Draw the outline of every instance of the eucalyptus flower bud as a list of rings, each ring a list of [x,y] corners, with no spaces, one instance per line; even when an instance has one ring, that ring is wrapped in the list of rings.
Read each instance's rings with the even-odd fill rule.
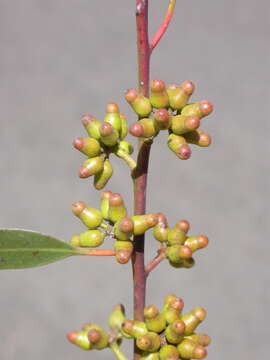
[[[149,118],[143,118],[137,122],[132,124],[129,131],[133,136],[140,137],[149,138],[154,136],[157,134],[158,130],[156,123],[153,119]]]
[[[105,159],[103,166],[104,165],[102,170],[94,175],[94,185],[97,190],[99,190],[105,187],[105,186],[111,177],[113,173],[113,169],[109,159]]]
[[[175,228],[176,228],[182,231],[187,234],[190,228],[190,223],[186,220],[180,220],[175,224]]]
[[[191,359],[189,358],[196,359],[202,359],[206,357],[207,355],[207,351],[203,346],[195,344],[195,343],[189,340],[183,340],[177,347],[178,350],[181,357],[185,359]]]
[[[179,353],[176,347],[172,345],[166,345],[160,348],[159,354],[160,360],[178,360],[179,358]]]
[[[90,114],[87,114],[83,116],[81,121],[86,130],[89,135],[90,136],[97,140],[101,139],[100,138],[100,134],[99,130],[100,122]]]
[[[124,240],[122,241],[129,240],[133,233],[134,224],[131,218],[125,217],[115,223],[113,231],[115,236],[118,240]]]
[[[182,310],[184,306],[184,303],[182,299],[174,295],[168,295],[165,299],[162,311],[162,314],[165,318],[167,323],[169,324],[176,320],[180,320],[180,315]]]
[[[105,237],[105,234],[99,230],[89,230],[82,233],[72,236],[71,240],[70,241],[73,246],[86,247],[96,247],[101,246],[103,242]]]
[[[171,118],[171,124],[170,128],[173,133],[177,135],[181,135],[189,132],[196,129],[200,126],[200,119],[195,117],[182,115],[177,115],[172,117]]]
[[[153,213],[148,213],[150,214],[140,215],[136,215],[131,217],[132,221],[133,219],[134,227],[134,235],[140,235],[146,232],[149,228],[153,227],[157,224],[158,220],[158,218],[157,214]]]
[[[193,333],[199,324],[204,320],[206,316],[206,310],[200,307],[196,307],[198,308],[195,308],[189,312],[181,316],[181,320],[185,323],[185,335],[189,335],[193,334]]]
[[[185,245],[189,247],[192,251],[192,252],[196,252],[195,251],[203,248],[207,246],[208,244],[208,237],[203,235],[200,235],[196,236],[188,237],[185,242]]]
[[[130,104],[133,109],[141,118],[146,117],[150,114],[152,110],[152,106],[149,99],[138,93],[136,90],[132,89],[128,89],[125,94],[125,98],[129,104]]]
[[[179,87],[173,86],[169,86],[167,87],[167,91],[169,99],[169,105],[171,109],[175,110],[179,110],[183,108],[187,103],[191,94],[193,93],[195,88],[194,84],[190,81],[183,81],[185,82],[181,83]]]
[[[103,219],[102,214],[99,210],[89,207],[83,202],[79,201],[75,202],[77,203],[72,204],[72,212],[82,221],[84,225],[90,229],[95,229],[100,226],[101,223]]]
[[[91,349],[101,350],[107,347],[109,342],[108,334],[106,332],[102,327],[96,324],[88,323],[90,324],[85,324],[82,329],[83,332],[86,332],[89,341],[91,345]]]
[[[118,263],[123,264],[127,263],[130,259],[133,249],[133,243],[132,241],[128,241],[116,240],[114,243],[114,248],[116,252],[116,261],[117,259]]]
[[[100,139],[105,146],[111,147],[117,144],[119,139],[119,134],[117,130],[109,123],[108,122],[104,122],[100,124],[99,132],[100,130]]]
[[[100,155],[101,151],[100,143],[95,139],[94,138],[86,137],[88,138],[76,137],[73,142],[73,146],[78,150],[90,158]]]
[[[109,327],[112,329],[116,329],[119,331],[120,331],[122,327],[122,324],[125,320],[125,309],[123,305],[121,304],[116,304],[118,305],[114,306],[113,310],[109,317],[108,322]]]
[[[84,350],[88,350],[92,349],[92,345],[89,340],[88,337],[87,331],[72,331],[67,334],[67,338],[71,343],[76,345]]]
[[[170,228],[168,231],[167,240],[170,245],[173,245],[178,244],[182,245],[184,244],[187,237],[186,238],[186,233],[175,226],[174,228]]]
[[[108,190],[104,190],[106,191],[101,192],[100,196],[101,204],[101,212],[104,219],[108,219],[109,203],[109,199],[112,194],[112,192]]]
[[[187,142],[201,147],[207,147],[211,145],[212,139],[211,141],[211,136],[199,129],[197,129],[188,133],[184,134],[184,138],[185,138]]]
[[[158,218],[158,222],[153,228],[153,235],[155,238],[157,240],[161,242],[166,242],[168,238],[168,234],[169,230],[166,217],[164,214],[160,213],[157,214]]]
[[[183,339],[185,327],[185,323],[182,321],[180,320],[176,320],[174,321],[168,325],[165,331],[165,335],[168,342],[172,344],[177,344]]]
[[[165,84],[162,80],[158,79],[155,79],[151,81],[150,86],[150,101],[153,107],[156,108],[167,108],[169,105],[169,100]]]
[[[86,160],[82,165],[79,170],[79,177],[82,178],[87,178],[98,173],[99,172],[103,170],[104,165],[104,161],[102,157],[101,156],[97,156]]]
[[[123,199],[121,195],[117,193],[112,193],[109,198],[109,202],[108,217],[110,221],[114,223],[120,220],[127,215],[127,212]]]
[[[129,338],[130,336],[134,338],[138,338],[140,336],[146,335],[148,332],[147,328],[144,322],[137,321],[133,320],[125,320],[122,324],[122,335]]]
[[[153,352],[154,352],[158,351],[161,345],[160,336],[154,332],[148,332],[147,334],[140,336],[139,335],[136,339],[136,344],[138,348],[144,351]]]
[[[144,312],[145,322],[147,327],[149,331],[152,331],[156,333],[160,333],[161,332],[165,329],[166,325],[166,321],[163,315],[159,312],[157,307],[153,305],[149,305],[144,308]]]
[[[195,117],[200,118],[204,117],[210,114],[213,110],[213,106],[211,102],[205,100],[194,103],[186,105],[182,110],[181,113],[183,115]]]
[[[104,118],[104,122],[110,123],[114,129],[116,129],[119,133],[121,129],[121,120],[119,112],[119,108],[117,104],[112,102],[113,103],[108,103],[106,107],[106,114]]]
[[[168,129],[171,125],[171,118],[169,113],[168,110],[162,108],[157,110],[154,113],[154,119],[156,123],[156,126],[158,130],[163,130]]]
[[[177,262],[174,262],[170,261],[170,265],[176,268],[190,268],[194,266],[195,264],[195,260],[193,258],[189,258],[187,259],[183,259],[180,261],[176,263]]]
[[[194,342],[195,344],[200,345],[205,347],[209,345],[210,345],[211,341],[211,337],[206,334],[191,334],[193,335],[185,336],[185,339],[188,339]]]
[[[166,248],[166,255],[171,262],[176,263],[182,263],[180,262],[184,259],[188,259],[192,257],[192,250],[187,246],[184,245],[180,245],[176,244],[178,245],[173,245]]]
[[[176,156],[183,160],[187,160],[191,155],[191,150],[187,143],[187,142],[183,136],[173,134],[172,132],[168,137],[168,141],[167,144],[170,149],[174,152]]]

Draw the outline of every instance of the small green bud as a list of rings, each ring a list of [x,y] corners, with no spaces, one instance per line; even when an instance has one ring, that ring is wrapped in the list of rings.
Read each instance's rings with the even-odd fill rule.
[[[151,113],[152,109],[152,107],[149,99],[138,93],[136,90],[132,89],[128,89],[125,94],[125,98],[127,101],[131,106],[136,113],[142,118],[142,117],[146,117]]]
[[[98,173],[99,172],[103,170],[104,165],[104,161],[102,157],[101,156],[97,156],[86,160],[82,165],[79,170],[79,177],[82,178],[87,178]]]
[[[184,138],[185,138],[187,142],[201,147],[206,147],[210,146],[212,141],[210,135],[209,135],[201,130],[199,129],[197,129],[188,133],[184,134]]]
[[[155,238],[157,240],[161,242],[166,242],[168,238],[168,234],[169,230],[166,217],[164,214],[160,213],[158,213],[158,222],[153,228],[153,235]]]
[[[169,113],[168,110],[164,109],[159,109],[155,111],[154,115],[154,119],[156,123],[156,126],[158,130],[164,130],[170,128],[171,124],[171,118]]]
[[[100,139],[100,134],[99,130],[100,122],[95,118],[91,115],[87,114],[82,117],[82,122],[88,134],[95,139],[98,140]]]
[[[184,107],[187,103],[191,94],[193,93],[195,88],[194,84],[190,81],[183,81],[185,82],[181,83],[179,87],[174,86],[176,85],[169,86],[167,87],[167,91],[169,99],[169,104],[171,109],[175,110],[179,110]]]
[[[129,132],[134,136],[139,137],[150,138],[156,135],[158,131],[158,128],[156,123],[155,120],[154,120],[150,118],[143,118],[137,122],[133,123],[130,127]]]
[[[185,327],[185,323],[183,321],[179,320],[176,320],[172,322],[172,323],[168,325],[165,331],[165,335],[168,342],[172,344],[177,344],[183,339]]]
[[[141,359],[142,360],[160,360],[159,355],[159,353],[157,352],[155,353],[143,352]]]
[[[103,169],[99,172],[95,174],[94,179],[94,185],[97,190],[99,190],[105,187],[105,186],[111,177],[113,173],[113,169],[109,159],[104,160],[104,164]]]
[[[194,266],[195,264],[195,260],[193,258],[190,258],[186,259],[182,259],[181,261],[177,263],[170,261],[170,265],[176,268],[190,268]]]
[[[95,139],[94,138],[86,137],[88,138],[76,137],[73,142],[73,146],[78,150],[90,158],[100,155],[101,151],[100,143]]]
[[[120,194],[116,193],[112,193],[109,198],[109,202],[108,217],[109,220],[114,223],[120,220],[127,215],[127,211],[122,197]]]
[[[130,259],[133,249],[133,243],[132,241],[128,241],[116,240],[114,243],[114,248],[116,252],[116,261],[117,259],[118,263],[123,264],[127,263]]]
[[[150,101],[153,107],[158,109],[163,108],[167,108],[169,105],[169,98],[167,93],[165,84],[162,80],[158,79],[155,79],[151,81],[150,86]]]
[[[168,137],[167,146],[168,144],[169,149],[173,151],[177,157],[178,157],[183,160],[187,160],[191,155],[191,150],[187,143],[187,142],[183,136],[173,134],[172,132]]]
[[[166,321],[163,315],[159,313],[159,312],[156,306],[152,305],[151,305],[144,307],[144,312],[145,322],[147,327],[149,331],[152,331],[156,333],[160,333],[161,332],[165,329],[166,325]]]
[[[72,212],[82,221],[84,225],[90,229],[95,229],[100,226],[101,223],[103,219],[101,212],[98,210],[87,206],[84,202],[78,201],[76,203],[72,204]]]
[[[207,355],[207,351],[203,346],[195,344],[195,343],[189,340],[183,340],[177,347],[178,350],[181,358],[188,359],[192,358],[193,359],[202,359],[206,357]]]
[[[173,133],[177,135],[181,135],[196,129],[200,126],[200,119],[192,116],[176,115],[178,116],[175,116],[171,117],[171,124],[170,128]]]
[[[121,140],[125,138],[128,132],[128,129],[126,117],[123,113],[120,113],[121,126],[120,133],[119,132],[120,138]]]
[[[167,238],[169,244],[171,245],[180,244],[180,245],[184,244],[184,243],[186,239],[186,233],[178,228],[176,227],[172,228],[171,227],[168,231],[168,235]]]
[[[140,336],[139,335],[136,339],[136,344],[138,348],[144,351],[153,352],[154,352],[158,351],[161,345],[160,336],[154,332],[148,332],[147,334]]]
[[[134,338],[138,338],[140,336],[146,335],[148,332],[147,328],[144,322],[137,321],[133,320],[125,320],[122,325],[122,333],[126,338],[126,335],[130,336]]]
[[[203,100],[195,103],[186,105],[182,110],[181,113],[183,115],[195,117],[199,118],[199,119],[208,115],[213,111],[213,106],[211,102]]]
[[[88,350],[92,349],[92,345],[89,340],[87,331],[72,331],[67,334],[67,338],[71,343],[76,345],[84,350]]]
[[[134,223],[134,235],[140,235],[146,232],[149,228],[153,227],[157,224],[158,220],[158,218],[157,214],[153,213],[148,213],[150,214],[140,215],[136,215],[131,217]]]
[[[177,245],[173,245],[166,248],[166,255],[169,260],[174,263],[181,263],[182,259],[188,259],[192,257],[192,251],[189,247],[184,245],[180,245],[176,244]]]
[[[162,314],[166,320],[167,323],[169,324],[176,320],[179,320],[181,312],[184,306],[184,303],[182,299],[174,295],[168,295],[165,299],[162,311]]]
[[[106,191],[101,192],[100,196],[101,204],[101,212],[104,218],[104,219],[108,219],[109,201],[110,195],[111,197],[112,192],[108,190],[104,190]]]
[[[121,129],[121,120],[119,112],[119,108],[117,104],[112,102],[113,103],[108,103],[106,107],[106,114],[104,120],[104,122],[110,123],[114,129],[115,128],[119,133]]]
[[[197,235],[199,236],[188,237],[185,242],[185,245],[189,247],[192,251],[193,252],[194,252],[199,249],[206,247],[208,244],[208,237],[203,235]]]
[[[111,329],[116,329],[120,331],[122,327],[122,324],[125,320],[125,310],[123,305],[121,304],[117,304],[113,309],[112,313],[110,315],[108,320],[108,324]]]
[[[195,308],[189,312],[181,316],[181,320],[185,323],[185,330],[184,334],[186,335],[190,335],[193,334],[193,333],[199,324],[204,320],[206,316],[206,310],[200,307],[196,307],[198,308]]]
[[[91,346],[91,349],[101,350],[108,346],[109,340],[108,335],[104,329],[100,326],[96,324],[88,323],[90,324],[85,324],[82,329],[82,330],[87,336]]]
[[[166,345],[162,347],[161,348],[159,352],[160,360],[178,360],[179,358],[179,353],[176,347],[172,345]]]
[[[101,123],[99,128],[100,134],[100,139],[105,146],[111,147],[117,144],[119,139],[119,133],[110,123],[104,122],[102,123]]]
[[[101,246],[103,242],[105,237],[105,234],[99,230],[89,230],[82,233],[73,236],[70,241],[73,246],[86,247],[96,247]]]
[[[122,241],[129,240],[133,233],[134,224],[131,218],[125,217],[115,223],[113,231],[115,236],[118,240],[124,240]]]
[[[209,345],[210,345],[211,341],[211,337],[206,334],[191,334],[193,335],[185,336],[185,339],[188,339],[194,342],[195,344],[200,345],[205,347]]]

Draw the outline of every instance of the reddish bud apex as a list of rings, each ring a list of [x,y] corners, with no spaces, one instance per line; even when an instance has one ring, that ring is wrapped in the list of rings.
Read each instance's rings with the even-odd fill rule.
[[[156,317],[159,313],[158,308],[154,305],[149,305],[144,308],[144,314],[145,318],[150,319],[152,319]]]
[[[155,213],[150,213],[145,215],[146,217],[146,221],[149,227],[151,227],[155,226],[158,222],[158,215]]]
[[[177,89],[177,86],[174,84],[169,84],[168,86],[167,84],[167,89],[172,89],[173,90]]]
[[[142,137],[144,132],[144,128],[143,127],[139,122],[136,122],[132,124],[129,129],[130,134],[136,137]]]
[[[73,145],[76,149],[80,150],[83,146],[84,140],[82,137],[78,137],[73,140]]]
[[[162,213],[158,213],[156,214],[158,221],[158,223],[163,224],[166,228],[168,225],[166,216]]]
[[[99,331],[95,329],[91,329],[88,333],[88,337],[89,341],[93,344],[97,343],[101,339],[101,335],[100,331]]]
[[[180,253],[181,258],[186,259],[188,259],[192,257],[192,250],[190,249],[191,248],[185,245],[184,244],[181,248],[181,255]]]
[[[128,250],[119,250],[116,254],[116,258],[117,262],[121,264],[125,264],[130,260],[131,254]]]
[[[117,193],[111,193],[109,198],[109,202],[110,206],[117,206],[115,207],[122,205],[123,203],[123,199],[121,195]]]
[[[152,79],[150,86],[152,91],[155,92],[159,92],[164,91],[166,87],[165,86],[165,82],[160,79],[154,79],[153,81]]]
[[[113,193],[109,190],[104,190],[106,191],[102,191],[100,195],[101,200],[109,200],[109,199]]]
[[[192,152],[189,146],[187,145],[189,144],[185,144],[183,145],[178,149],[177,153],[178,157],[182,159],[182,160],[186,160],[190,158]]]
[[[85,209],[86,205],[85,203],[81,201],[78,201],[72,204],[72,212],[75,214],[73,215],[79,216],[82,212]]]
[[[207,236],[203,235],[199,235],[197,238],[199,243],[199,247],[202,248],[206,247],[208,245],[209,241]]]
[[[175,224],[175,228],[176,228],[184,232],[184,233],[188,233],[188,232],[190,228],[190,223],[186,220],[180,220]]]
[[[196,308],[191,312],[201,321],[203,321],[205,319],[206,315],[206,310],[204,308],[198,307],[200,308]]]
[[[207,351],[203,346],[199,345],[197,347],[196,346],[192,355],[195,359],[202,359],[206,357],[207,355]]]
[[[137,97],[138,96],[138,92],[134,89],[128,89],[125,94],[125,99],[130,103],[134,102],[134,101]]]
[[[82,116],[81,120],[83,125],[86,126],[92,121],[96,119],[91,115],[89,114],[86,114]]]
[[[185,124],[188,129],[191,130],[197,129],[200,125],[200,119],[195,117],[188,117]]]
[[[117,113],[119,112],[119,108],[117,104],[113,102],[109,103],[108,103],[106,107],[106,112],[109,113]]]
[[[73,331],[69,332],[66,336],[69,342],[73,344],[76,344],[76,342],[78,331]]]
[[[210,102],[204,100],[199,102],[200,109],[204,117],[205,116],[206,116],[210,114],[213,110],[213,104]]]
[[[134,224],[132,220],[133,219],[127,218],[129,217],[125,217],[121,219],[119,223],[119,230],[125,233],[131,232],[133,230]]]
[[[178,310],[180,313],[184,307],[184,302],[182,298],[181,298],[176,297],[171,300],[170,305],[173,309]]]
[[[187,95],[191,95],[194,91],[195,90],[195,86],[192,81],[184,81],[181,85],[181,87]]]
[[[112,134],[113,132],[113,128],[111,124],[106,122],[102,122],[104,123],[101,123],[100,128],[99,128],[101,136],[107,137],[108,136]]]

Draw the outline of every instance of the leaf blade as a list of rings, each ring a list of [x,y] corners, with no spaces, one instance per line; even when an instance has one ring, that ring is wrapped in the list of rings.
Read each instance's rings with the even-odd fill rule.
[[[18,229],[0,229],[0,270],[5,269],[19,269],[28,268],[45,265],[68,257],[74,255],[78,255],[78,250],[72,246],[56,238],[33,231]]]

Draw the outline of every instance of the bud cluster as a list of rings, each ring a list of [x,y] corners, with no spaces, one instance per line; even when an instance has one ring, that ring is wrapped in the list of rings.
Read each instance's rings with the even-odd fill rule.
[[[162,80],[158,79],[153,79],[150,85],[150,94],[149,98],[143,96],[133,89],[126,90],[125,98],[139,117],[139,120],[131,125],[129,131],[134,136],[144,138],[151,138],[156,137],[160,130],[168,130],[168,140],[167,145],[176,155],[179,159],[186,160],[191,156],[191,150],[188,144],[194,144],[204,148],[211,144],[211,137],[206,133],[199,129],[201,119],[211,113],[213,109],[212,104],[208,101],[201,101],[194,103],[188,104],[189,99],[195,89],[194,84],[190,81],[184,81],[179,86],[173,85],[166,86]]]
[[[144,321],[138,321],[126,319],[124,306],[120,304],[115,306],[108,320],[110,330],[107,334],[102,327],[94,324],[86,324],[81,331],[72,331],[67,336],[69,341],[86,350],[96,349],[100,350],[115,343],[120,344],[122,338],[135,339],[137,347],[141,350],[143,360],[161,360],[202,359],[206,357],[207,353],[205,347],[210,344],[211,339],[208,335],[204,334],[195,333],[196,328],[206,318],[206,312],[203,308],[199,307],[193,309],[189,312],[182,314],[184,303],[182,299],[174,295],[168,295],[165,299],[161,313],[155,305],[146,306],[144,309]]]
[[[161,213],[158,214],[158,222],[153,228],[153,235],[155,239],[162,243],[165,248],[166,255],[171,265],[177,268],[189,268],[193,266],[195,262],[192,256],[194,252],[207,246],[208,244],[208,239],[205,235],[189,236],[187,234],[190,228],[190,223],[186,220],[180,220],[174,225],[176,226],[170,228],[168,225],[167,220],[165,215]]]
[[[115,103],[108,103],[106,109],[106,114],[102,123],[91,115],[87,114],[82,117],[82,122],[89,136],[85,138],[79,137],[74,139],[73,146],[89,158],[82,164],[79,170],[79,177],[83,178],[87,178],[94,175],[94,187],[99,190],[105,186],[113,174],[113,170],[111,162],[109,160],[109,156],[112,152],[119,156],[123,153],[128,155],[132,153],[133,149],[131,144],[123,139],[126,137],[128,130],[126,119],[124,114],[120,113],[118,105]]]

